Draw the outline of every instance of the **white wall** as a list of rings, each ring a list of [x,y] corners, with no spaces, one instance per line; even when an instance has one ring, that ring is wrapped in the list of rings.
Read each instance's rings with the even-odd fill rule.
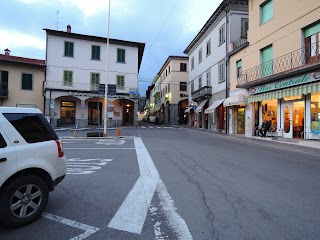
[[[226,42],[219,46],[219,28],[224,24],[226,25],[225,17],[221,17],[219,22],[213,27],[210,27],[208,30],[209,33],[203,36],[196,46],[189,52],[189,81],[194,80],[194,92],[199,88],[198,81],[198,77],[202,74],[202,86],[206,86],[206,71],[210,69],[211,73],[211,84],[213,93],[222,91],[225,87],[225,82],[218,84],[218,63],[226,57]],[[211,39],[211,53],[207,58],[206,53],[206,44],[209,39]],[[198,60],[198,53],[200,48],[202,48],[202,61],[199,65]],[[195,69],[191,70],[191,60],[194,55],[194,68]]]
[[[91,72],[100,73],[100,83],[105,83],[106,79],[105,69],[106,71],[106,43],[96,42],[48,35],[47,54],[47,88],[59,88],[57,89],[79,90],[90,91],[90,76]],[[116,74],[125,75],[125,88],[136,88],[138,79],[138,48],[111,44],[109,46],[109,67],[108,84],[116,84]],[[67,41],[74,42],[74,58],[64,57],[64,42]],[[63,70],[69,70],[73,71],[73,86],[63,86]],[[91,60],[91,45],[96,45],[100,46],[100,60]],[[126,53],[126,63],[117,63],[117,48],[125,49]]]

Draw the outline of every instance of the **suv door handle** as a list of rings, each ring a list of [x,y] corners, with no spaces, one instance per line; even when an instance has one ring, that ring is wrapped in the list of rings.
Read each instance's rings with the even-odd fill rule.
[[[0,158],[0,162],[5,162],[7,159],[8,158]]]
[[[14,143],[19,143],[19,140],[15,140]]]

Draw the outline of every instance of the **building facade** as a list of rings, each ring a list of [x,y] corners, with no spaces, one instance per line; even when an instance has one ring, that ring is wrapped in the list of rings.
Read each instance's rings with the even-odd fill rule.
[[[155,83],[154,96],[155,100],[155,104],[157,107],[157,114],[162,117],[165,124],[174,124],[172,125],[182,124],[186,123],[187,120],[185,112],[188,106],[188,85],[187,87],[188,79],[188,57],[184,56],[169,56],[161,68],[158,74],[159,77]]]
[[[250,95],[248,99],[249,103],[246,107],[245,120],[245,135],[250,136],[256,133],[255,129],[259,127],[264,119],[268,120],[273,126],[272,130],[279,136],[286,138],[316,138],[320,129],[320,41],[320,23],[319,19],[320,13],[320,2],[316,0],[311,0],[307,3],[297,0],[261,0],[257,1],[249,0],[249,24],[248,39],[249,45],[231,57],[230,72],[230,80],[236,82],[237,87],[248,91]],[[284,16],[283,12],[291,12]]]
[[[44,60],[26,58],[14,56],[10,56],[10,50],[6,49],[4,54],[0,54],[0,106],[15,107],[34,107],[38,108],[42,111],[44,111],[44,104],[43,87],[45,76],[46,65]]]
[[[133,42],[115,39],[110,39],[108,61],[108,79],[106,79],[106,57],[107,39],[102,37],[92,36],[74,33],[71,32],[71,28],[68,24],[67,32],[45,29],[47,37],[46,58],[47,68],[45,85],[44,86],[46,99],[45,112],[51,118],[53,126],[59,126],[73,124],[78,122],[80,126],[93,125],[101,124],[104,120],[104,103],[105,85],[107,81],[108,95],[108,126],[137,125],[138,121],[138,100],[139,96],[138,85],[138,75],[142,59],[145,43]]]
[[[242,0],[235,1],[229,0],[224,0],[215,11],[208,20],[196,36],[185,50],[184,53],[189,56],[189,107],[186,112],[189,112],[189,125],[199,128],[203,128],[215,131],[226,131],[227,118],[226,114],[226,110],[223,106],[223,102],[228,96],[229,92],[228,59],[229,45],[246,32],[248,25],[248,0]]]

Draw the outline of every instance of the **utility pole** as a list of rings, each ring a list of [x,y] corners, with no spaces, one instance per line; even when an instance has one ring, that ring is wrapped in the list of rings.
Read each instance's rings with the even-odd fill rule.
[[[110,25],[110,10],[111,0],[108,0],[109,4],[108,19],[108,25],[107,40],[106,57],[106,76],[105,91],[104,108],[105,109],[104,114],[104,132],[103,136],[106,137],[107,135],[107,104],[108,86],[108,59],[109,43]]]

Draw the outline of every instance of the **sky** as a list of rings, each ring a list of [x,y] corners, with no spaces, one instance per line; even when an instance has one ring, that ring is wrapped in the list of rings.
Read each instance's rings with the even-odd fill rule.
[[[222,0],[111,0],[110,29],[110,38],[130,41],[141,42],[146,44],[138,78],[140,93],[144,97],[147,88],[166,60],[171,55],[184,56],[183,52],[218,6]],[[105,37],[107,36],[108,16],[108,7],[109,0],[1,0],[0,27],[0,53],[4,53],[3,49],[10,48],[11,55],[45,60],[45,33],[44,28],[66,31],[66,26],[70,24],[74,33]]]

